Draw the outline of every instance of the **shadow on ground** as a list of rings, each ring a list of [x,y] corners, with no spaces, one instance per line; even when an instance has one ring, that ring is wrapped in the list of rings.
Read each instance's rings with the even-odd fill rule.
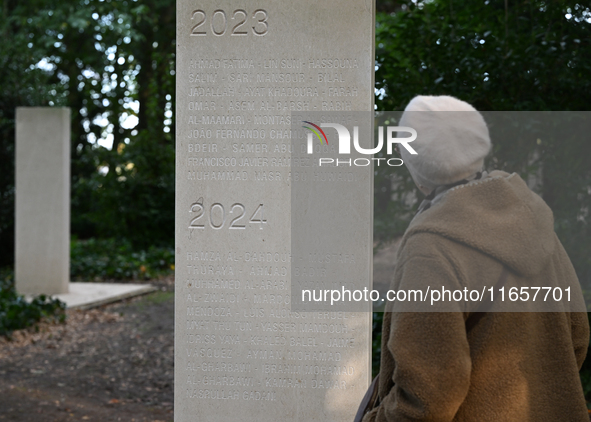
[[[38,333],[32,330],[15,332],[11,341],[0,339],[0,421],[33,422],[89,421],[164,422],[173,421],[173,405],[174,281],[170,278],[152,283],[159,287],[159,291],[145,296],[87,311],[69,311],[66,325],[40,324]]]

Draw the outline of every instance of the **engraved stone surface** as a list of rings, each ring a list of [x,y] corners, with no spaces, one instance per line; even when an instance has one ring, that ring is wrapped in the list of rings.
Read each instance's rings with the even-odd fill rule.
[[[374,32],[373,1],[339,0],[328,2],[251,2],[178,0],[177,5],[176,186],[175,421],[351,421],[370,381],[371,312],[293,312],[291,295],[292,257],[292,178],[299,164],[292,161],[292,121],[294,113],[373,111]],[[338,215],[344,225],[356,225],[361,239],[355,257],[365,276],[364,284],[371,284],[371,197],[354,212]],[[372,178],[367,176],[359,187],[372,193]]]
[[[22,294],[54,294],[67,293],[69,280],[70,192],[70,108],[42,108],[16,108],[16,164],[15,245],[15,283],[17,291]]]

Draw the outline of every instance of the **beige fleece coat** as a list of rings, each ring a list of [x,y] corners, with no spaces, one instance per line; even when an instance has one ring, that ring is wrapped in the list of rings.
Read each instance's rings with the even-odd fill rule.
[[[508,271],[506,286],[570,286],[574,293],[571,304],[560,304],[553,308],[556,312],[472,312],[465,303],[454,303],[439,309],[452,312],[410,312],[394,302],[384,316],[379,393],[381,404],[364,417],[363,422],[449,421],[476,422],[525,422],[590,421],[578,373],[584,360],[589,342],[589,327],[586,313],[580,311],[584,309],[579,282],[569,259],[554,232],[552,212],[540,197],[530,191],[518,175],[495,171],[485,179],[451,189],[427,210],[415,217],[402,240],[392,288],[403,289],[450,286],[455,288],[493,286],[497,283],[504,266]],[[539,309],[530,303],[521,303],[519,308],[532,311]]]

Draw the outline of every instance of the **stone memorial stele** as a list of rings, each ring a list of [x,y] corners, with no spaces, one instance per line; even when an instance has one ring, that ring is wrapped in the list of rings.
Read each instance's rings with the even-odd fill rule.
[[[331,422],[352,420],[371,379],[371,312],[310,312],[292,307],[292,271],[299,262],[307,270],[325,265],[325,258],[292,257],[293,214],[305,215],[305,204],[292,205],[292,198],[305,198],[308,184],[301,184],[296,196],[292,196],[294,170],[292,162],[292,126],[299,126],[298,114],[320,121],[322,112],[373,112],[374,84],[374,2],[359,0],[311,1],[177,1],[176,126],[175,422],[251,421],[264,422],[286,421]],[[355,250],[345,254],[328,251],[335,264],[345,255],[348,267],[365,285],[371,286],[372,226],[372,179],[370,167],[357,184],[334,184],[328,189],[347,189],[346,194],[361,200],[352,202],[355,210],[336,214],[343,228],[355,227],[356,239],[344,237],[342,251]],[[307,241],[311,229],[302,227]],[[317,209],[331,211],[327,203]],[[322,196],[315,190],[314,200]]]
[[[44,294],[49,295],[67,293],[69,284],[70,220],[70,109],[54,107],[21,107],[16,109],[16,154],[15,165],[16,169],[15,238],[15,285],[18,293],[31,295]]]

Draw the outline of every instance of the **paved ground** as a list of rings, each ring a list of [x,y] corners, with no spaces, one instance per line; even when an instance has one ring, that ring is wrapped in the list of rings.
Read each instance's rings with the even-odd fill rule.
[[[38,332],[31,330],[15,333],[11,342],[0,338],[0,421],[33,422],[89,421],[164,422],[173,421],[173,387],[174,295],[172,278],[156,281],[160,291],[142,297],[88,311],[69,311],[66,325],[41,324]]]
[[[168,422],[173,420],[173,403],[174,281],[172,277],[151,283],[159,286],[159,291],[142,297],[88,311],[69,311],[66,325],[40,324],[38,333],[31,329],[14,333],[11,342],[0,337],[0,421],[31,422],[93,421],[154,422]],[[375,288],[387,291],[392,274],[398,242],[384,246],[376,255],[374,265]]]

